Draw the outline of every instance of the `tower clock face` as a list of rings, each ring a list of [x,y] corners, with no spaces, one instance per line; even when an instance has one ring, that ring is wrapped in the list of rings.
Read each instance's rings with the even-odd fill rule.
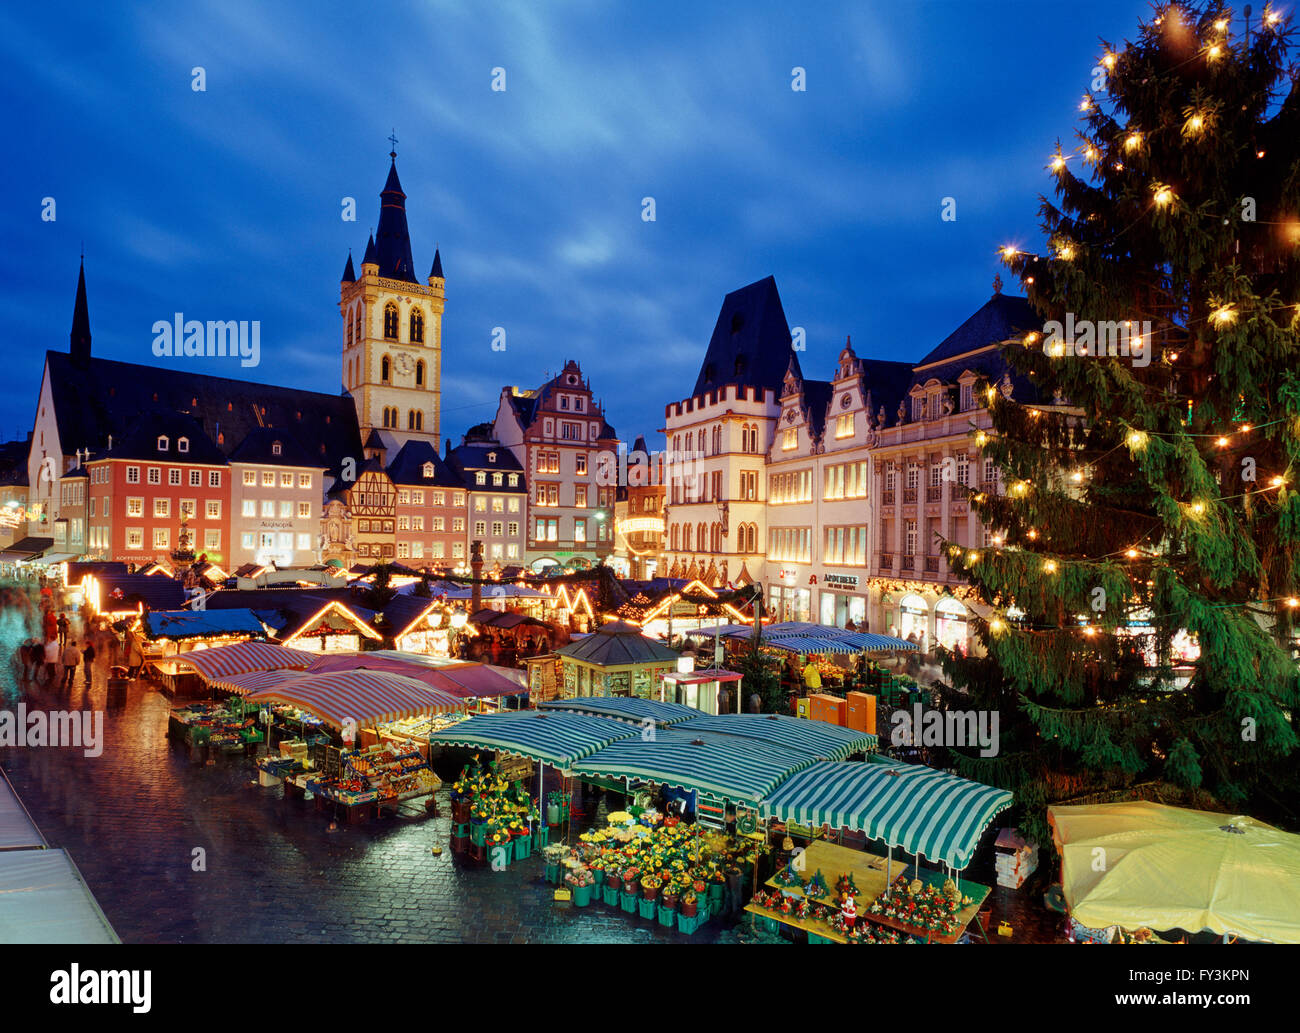
[[[411,355],[407,353],[399,353],[396,357],[396,368],[403,374],[409,374],[415,366]]]

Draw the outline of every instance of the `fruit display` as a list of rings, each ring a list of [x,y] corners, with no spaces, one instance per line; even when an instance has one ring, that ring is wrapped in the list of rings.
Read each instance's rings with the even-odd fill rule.
[[[891,920],[912,930],[949,936],[958,930],[957,915],[963,901],[954,898],[942,889],[922,884],[917,879],[909,883],[901,876],[895,883],[891,892],[881,894],[868,908],[869,916],[881,917]]]
[[[403,752],[397,743],[390,742],[383,745],[342,753],[344,769],[340,778],[332,781],[322,779],[312,782],[313,792],[350,805],[378,800],[395,801],[430,794],[441,784],[418,753]]]

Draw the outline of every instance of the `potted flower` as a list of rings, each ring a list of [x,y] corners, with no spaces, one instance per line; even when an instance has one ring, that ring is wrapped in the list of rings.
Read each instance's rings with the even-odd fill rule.
[[[660,888],[662,884],[660,879],[654,875],[648,875],[641,878],[642,898],[639,903],[639,912],[642,918],[655,918],[656,900]]]
[[[638,908],[638,899],[640,888],[640,873],[634,866],[624,870],[623,874],[622,889],[620,897],[620,906],[625,913],[635,913]]]
[[[489,827],[486,837],[486,843],[488,850],[488,858],[494,870],[501,870],[509,866],[513,858],[513,846],[508,830],[504,828],[493,825]]]
[[[679,912],[682,917],[695,918],[698,914],[698,896],[695,890],[689,889],[681,895],[679,903]]]
[[[580,866],[570,870],[565,877],[565,881],[572,889],[574,907],[586,907],[590,902],[594,879],[589,869]]]
[[[560,882],[559,870],[562,858],[566,852],[566,847],[561,844],[555,844],[543,848],[543,857],[545,865],[545,878],[548,883],[554,885]]]

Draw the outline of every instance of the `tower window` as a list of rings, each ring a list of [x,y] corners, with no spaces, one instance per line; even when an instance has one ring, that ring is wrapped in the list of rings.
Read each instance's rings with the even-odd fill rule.
[[[386,384],[390,382],[391,376],[391,362],[389,356],[384,355],[381,360],[381,382]]]
[[[384,335],[386,339],[396,340],[398,337],[398,313],[397,306],[391,302],[385,307],[384,318]]]
[[[415,383],[417,387],[423,387],[425,384],[425,364],[423,360],[419,360],[416,365],[415,378]]]
[[[360,343],[362,336],[362,312],[363,306],[358,306],[355,312],[354,325],[356,342]]]
[[[410,318],[410,342],[423,343],[423,318],[421,310],[413,307]]]
[[[423,415],[421,411],[412,410],[408,412],[408,430],[423,430]]]

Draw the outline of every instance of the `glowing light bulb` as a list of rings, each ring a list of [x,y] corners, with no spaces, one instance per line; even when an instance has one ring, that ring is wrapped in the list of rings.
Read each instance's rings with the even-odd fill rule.
[[[1161,207],[1165,207],[1173,201],[1174,197],[1173,191],[1167,186],[1162,186],[1156,189],[1154,196],[1155,203]]]
[[[1057,564],[1053,560],[1048,560],[1043,565],[1044,572],[1049,573],[1055,573],[1057,569]]]
[[[1124,142],[1125,149],[1129,151],[1136,150],[1142,144],[1142,137],[1140,133],[1135,131],[1130,133],[1126,138]]]
[[[1062,155],[1058,154],[1053,157],[1051,165],[1052,170],[1058,172],[1063,171],[1067,165],[1065,159]]]
[[[1293,608],[1300,606],[1300,600],[1294,597],[1286,599],[1286,606]]]
[[[1222,326],[1229,325],[1235,321],[1237,317],[1237,313],[1235,309],[1232,305],[1223,305],[1212,312],[1209,317],[1212,322],[1217,326]]]
[[[1190,117],[1186,124],[1188,129],[1194,133],[1198,133],[1204,128],[1204,120],[1201,115],[1197,114]]]
[[[972,564],[978,562],[979,558],[979,553],[975,551],[971,551],[967,556],[967,562]]]
[[[1009,260],[1015,258],[1019,253],[1018,249],[1012,245],[1006,245],[1001,250],[1003,258]]]
[[[1200,515],[1204,513],[1205,509],[1205,503],[1197,502],[1192,504],[1190,508],[1193,514]]]
[[[1031,540],[1035,540],[1038,536],[1038,532],[1034,529],[1030,529],[1027,533],[1027,537]]]
[[[1107,70],[1113,70],[1116,63],[1116,55],[1112,52],[1108,52],[1103,56],[1102,63]]]
[[[1071,261],[1074,256],[1074,248],[1068,243],[1063,243],[1058,247],[1057,256],[1064,261]]]
[[[1083,472],[1075,470],[1071,475],[1071,479],[1076,483],[1080,483],[1084,480]]]
[[[1139,450],[1144,447],[1148,439],[1147,434],[1143,431],[1135,429],[1129,432],[1126,439],[1130,447]]]
[[[1279,21],[1281,16],[1277,11],[1269,10],[1264,17],[1264,23],[1268,26],[1273,26]]]
[[[1274,476],[1270,481],[1271,486],[1276,487],[1281,487],[1285,483],[1285,479],[1280,476]]]
[[[1251,430],[1251,425],[1248,423],[1243,423],[1240,429],[1242,433],[1247,432]]]
[[[1005,628],[1004,622],[999,619],[995,618],[989,622],[989,629],[991,633],[998,634],[1002,632]]]
[[[1089,96],[1085,95],[1082,99],[1079,106],[1079,111],[1088,111],[1091,106],[1091,99]]]
[[[1217,31],[1226,31],[1228,24],[1228,20],[1222,18],[1215,21],[1214,26]]]
[[[1216,60],[1222,55],[1222,46],[1215,44],[1208,48],[1207,55],[1210,60]]]
[[[1125,554],[1129,559],[1134,559],[1139,556],[1139,552],[1133,548],[1129,548]]]
[[[1031,346],[1037,342],[1040,335],[1036,332],[1031,332],[1025,336],[1024,342],[1027,347]]]
[[[1215,443],[1220,447],[1226,447],[1229,443],[1229,439],[1225,437],[1219,437]]]
[[[1084,635],[1091,637],[1096,634],[1096,629],[1090,625],[1083,628]]]
[[[1095,146],[1089,145],[1085,151],[1085,158],[1090,162],[1095,162],[1099,156],[1099,151]]]
[[[990,386],[986,391],[986,396],[988,401],[991,402],[995,401],[998,396],[998,391],[996,387]]]

